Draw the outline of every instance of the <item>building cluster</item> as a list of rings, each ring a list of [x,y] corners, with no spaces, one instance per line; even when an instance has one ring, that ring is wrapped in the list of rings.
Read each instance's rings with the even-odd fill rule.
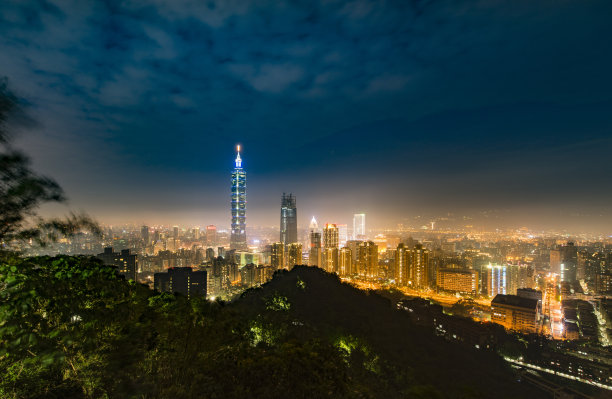
[[[449,230],[434,230],[434,224],[416,229],[399,228],[394,231],[377,231],[366,229],[366,213],[355,213],[350,224],[326,223],[320,226],[314,216],[306,230],[298,227],[297,199],[293,193],[283,193],[280,199],[279,229],[247,228],[247,174],[238,148],[231,175],[229,229],[218,229],[215,225],[188,228],[155,226],[108,227],[102,240],[83,234],[58,242],[57,252],[95,254],[106,264],[115,266],[126,278],[147,283],[158,289],[212,297],[233,295],[244,289],[262,284],[269,280],[277,270],[289,269],[298,264],[319,267],[357,284],[366,284],[370,288],[392,285],[407,293],[440,298],[467,297],[490,303],[490,320],[511,329],[526,332],[539,331],[567,339],[590,339],[595,328],[585,321],[575,320],[574,314],[590,319],[583,303],[596,307],[606,295],[612,295],[612,244],[604,241],[560,239],[556,236],[534,236],[523,230],[507,233],[468,233]],[[573,306],[572,299],[580,300],[582,305]],[[186,287],[183,281],[191,282],[198,285]]]

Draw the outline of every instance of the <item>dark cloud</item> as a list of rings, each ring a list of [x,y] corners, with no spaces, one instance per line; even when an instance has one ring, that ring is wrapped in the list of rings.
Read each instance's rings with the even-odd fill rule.
[[[184,219],[195,218],[194,223],[225,221],[228,176],[234,143],[243,142],[249,172],[250,220],[264,224],[275,224],[278,192],[293,190],[300,193],[302,207],[321,212],[346,212],[341,201],[379,213],[380,223],[392,223],[399,214],[502,207],[520,208],[525,215],[546,203],[553,209],[600,206],[611,198],[609,185],[602,184],[611,172],[605,160],[611,149],[612,61],[606,38],[612,37],[609,2],[421,1],[303,1],[281,4],[271,1],[123,1],[119,2],[9,1],[0,6],[0,74],[8,76],[13,88],[29,102],[42,127],[23,138],[22,145],[33,154],[38,165],[57,176],[77,205],[105,218],[125,218],[125,207],[142,211],[134,217],[160,219],[161,211]],[[371,192],[390,193],[403,200],[387,201]],[[335,188],[353,197],[328,194]],[[612,216],[608,212],[600,225],[608,225]]]

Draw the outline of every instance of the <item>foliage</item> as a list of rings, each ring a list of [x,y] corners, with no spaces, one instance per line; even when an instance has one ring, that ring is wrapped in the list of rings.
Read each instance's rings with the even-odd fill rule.
[[[477,393],[482,394],[485,385],[481,381],[494,380],[496,387],[508,379],[495,363],[486,365],[496,375],[493,379],[465,353],[415,329],[400,312],[394,311],[387,301],[359,291],[316,269],[278,275],[273,281],[230,304],[151,291],[148,287],[123,280],[114,270],[89,257],[53,257],[21,258],[9,255],[0,265],[0,367],[7,371],[0,376],[0,398],[274,398],[297,397],[371,398],[382,397],[452,397],[453,385],[438,386],[456,372]],[[474,379],[470,380],[455,370],[444,371],[438,362],[462,357]],[[309,287],[305,292],[297,283],[298,278]]]

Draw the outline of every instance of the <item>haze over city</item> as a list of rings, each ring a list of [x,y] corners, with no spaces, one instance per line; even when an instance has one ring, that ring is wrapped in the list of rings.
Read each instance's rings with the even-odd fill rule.
[[[366,212],[371,227],[420,226],[452,214],[447,223],[455,227],[552,229],[609,234],[612,217],[609,155],[612,149],[612,78],[612,59],[607,38],[612,37],[610,2],[476,2],[416,2],[335,1],[283,4],[270,1],[168,2],[5,2],[0,9],[0,71],[23,101],[33,122],[17,138],[17,146],[32,156],[35,167],[55,177],[68,193],[70,209],[82,209],[103,223],[155,223],[229,226],[228,183],[236,143],[243,146],[244,165],[248,172],[248,226],[276,226],[281,192],[295,193],[299,206],[299,225],[305,229],[312,215],[323,221],[350,223],[353,213]],[[50,207],[46,215],[66,210]]]

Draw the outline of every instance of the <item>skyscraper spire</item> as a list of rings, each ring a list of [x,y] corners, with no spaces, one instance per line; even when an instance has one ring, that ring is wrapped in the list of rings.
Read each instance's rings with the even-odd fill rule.
[[[236,168],[240,168],[243,166],[241,165],[242,161],[240,156],[240,152],[241,148],[240,145],[237,145],[237,156],[235,160],[235,166]]]
[[[309,226],[311,231],[317,231],[318,229],[318,224],[314,216],[313,216]]]

